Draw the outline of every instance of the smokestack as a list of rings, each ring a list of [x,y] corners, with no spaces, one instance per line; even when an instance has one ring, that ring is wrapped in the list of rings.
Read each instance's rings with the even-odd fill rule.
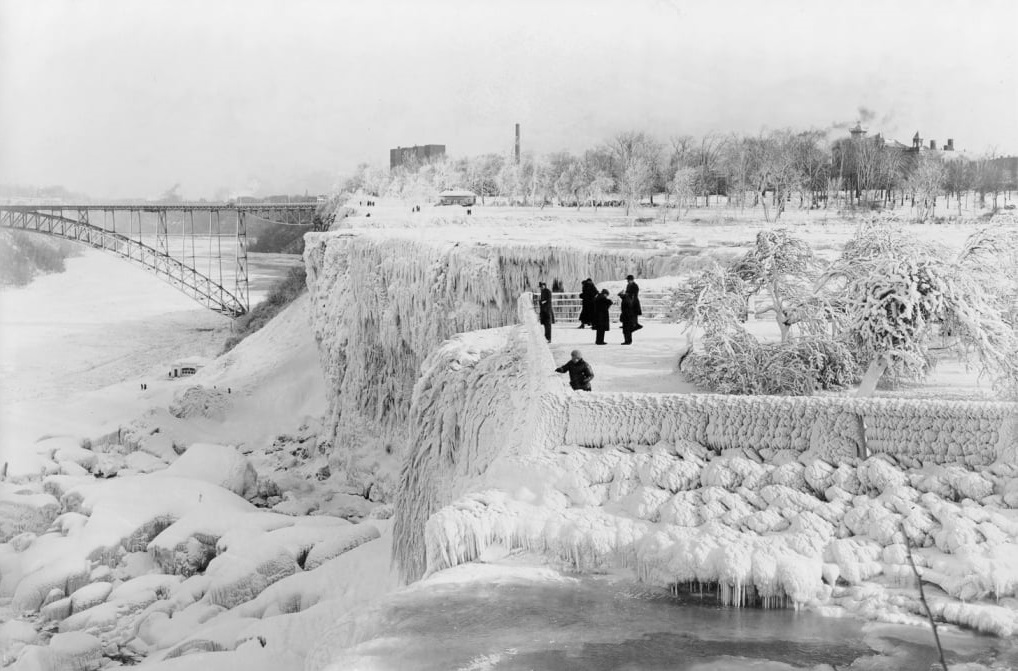
[[[518,164],[520,163],[520,124],[516,122],[515,127],[515,144],[514,153],[515,163]]]

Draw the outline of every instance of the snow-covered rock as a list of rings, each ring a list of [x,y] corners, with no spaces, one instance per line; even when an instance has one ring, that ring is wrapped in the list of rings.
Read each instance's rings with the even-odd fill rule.
[[[376,526],[368,523],[363,523],[343,528],[331,530],[329,537],[317,543],[310,549],[304,562],[304,570],[311,571],[317,568],[326,562],[364,543],[371,541],[380,537],[380,533]]]
[[[51,494],[37,493],[4,483],[0,483],[0,542],[5,542],[24,532],[42,533],[56,518],[60,510],[59,502]]]
[[[222,420],[229,405],[230,398],[227,393],[214,389],[209,389],[200,385],[196,385],[187,388],[176,395],[169,409],[171,415],[178,418],[189,418],[200,417],[217,420]]]
[[[180,457],[157,475],[171,476],[201,480],[222,487],[246,498],[253,496],[257,491],[257,474],[248,459],[238,452],[234,446],[205,443],[194,443]]]
[[[82,632],[56,633],[46,646],[29,646],[24,650],[16,663],[10,668],[19,671],[95,671],[103,665],[102,642],[94,636]]]
[[[72,613],[79,612],[87,609],[104,602],[113,590],[113,585],[108,582],[94,582],[80,588],[71,594],[70,599]]]

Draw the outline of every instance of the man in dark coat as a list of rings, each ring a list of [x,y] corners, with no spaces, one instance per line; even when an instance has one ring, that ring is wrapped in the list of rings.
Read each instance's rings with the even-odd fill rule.
[[[632,345],[632,334],[638,325],[635,307],[635,302],[632,296],[623,291],[619,293],[621,312],[621,322],[624,340],[621,344],[628,345]]]
[[[609,309],[613,302],[608,297],[609,293],[607,289],[603,289],[599,295],[595,297],[592,310],[593,310],[592,325],[596,332],[595,345],[605,345],[604,337],[606,331],[610,330],[610,324]]]
[[[590,277],[581,282],[580,300],[581,298],[581,309],[579,317],[580,324],[579,328],[583,328],[587,325],[593,325],[594,301],[598,294],[598,290]]]
[[[624,293],[632,298],[633,306],[632,310],[634,315],[632,331],[640,330],[643,326],[638,323],[638,317],[643,314],[639,298],[639,287],[635,281],[634,276],[630,274],[626,276],[627,281],[627,285]]]
[[[539,282],[540,293],[539,302],[539,321],[544,327],[544,331],[547,342],[551,343],[551,334],[552,324],[555,322],[552,304],[552,294],[544,282]]]
[[[590,383],[594,376],[592,369],[588,363],[583,360],[580,350],[573,350],[571,353],[571,360],[555,370],[559,373],[568,373],[570,378],[570,385],[573,390],[578,390],[591,391],[591,387]]]

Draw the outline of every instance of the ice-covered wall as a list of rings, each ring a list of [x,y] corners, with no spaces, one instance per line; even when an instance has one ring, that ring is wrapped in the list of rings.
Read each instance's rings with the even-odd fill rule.
[[[564,407],[565,414],[554,442],[595,447],[623,443],[653,445],[660,441],[689,440],[715,450],[742,448],[808,451],[819,457],[835,460],[867,452],[887,454],[906,465],[957,463],[982,467],[995,461],[1002,450],[1015,442],[1014,421],[1017,406],[1013,403],[970,402],[938,400],[702,395],[633,394],[569,395]]]
[[[642,275],[651,263],[651,254],[599,252],[536,244],[462,243],[429,239],[426,230],[420,234],[343,230],[306,237],[305,260],[312,303],[312,323],[328,383],[335,465],[374,498],[389,497],[398,469],[398,461],[408,438],[411,394],[426,356],[443,341],[458,333],[505,326],[517,322],[517,299],[521,292],[535,289],[539,280],[561,279],[567,286],[578,286],[583,277],[618,278],[632,272]]]
[[[425,570],[424,530],[428,517],[470,489],[497,456],[533,456],[555,446],[568,386],[563,377],[554,373],[555,363],[541,335],[528,293],[516,301],[520,325],[470,333],[454,337],[432,352],[422,366],[423,372],[414,389],[410,419],[411,435],[397,490],[393,554],[405,581],[421,578]]]

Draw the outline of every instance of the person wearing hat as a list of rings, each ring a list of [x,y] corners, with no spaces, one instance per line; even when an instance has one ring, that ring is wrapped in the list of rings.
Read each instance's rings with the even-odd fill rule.
[[[552,324],[555,322],[552,304],[552,296],[551,291],[547,288],[546,283],[542,281],[538,285],[540,290],[539,305],[539,321],[544,327],[544,332],[547,342],[551,343],[551,334]]]
[[[632,345],[632,334],[637,325],[637,316],[635,310],[635,303],[633,297],[625,291],[621,291],[618,295],[620,299],[620,318],[624,340],[621,344],[628,345]]]
[[[610,330],[610,322],[609,309],[613,302],[609,297],[609,290],[603,289],[599,295],[594,298],[592,310],[592,327],[596,333],[595,345],[605,345],[604,337],[606,331]]]
[[[590,382],[594,378],[594,374],[589,364],[583,360],[580,350],[573,350],[571,353],[571,360],[555,370],[559,373],[568,373],[570,378],[570,385],[573,390],[591,391],[591,386]]]
[[[578,328],[582,329],[587,325],[593,325],[594,303],[595,299],[599,293],[596,286],[591,278],[586,278],[581,284],[580,298],[581,302],[581,310],[579,316],[580,324]]]
[[[626,276],[627,284],[625,291],[626,295],[631,297],[633,305],[633,331],[640,330],[643,326],[638,323],[638,317],[643,314],[639,298],[639,286],[635,281],[634,276],[631,274]]]

